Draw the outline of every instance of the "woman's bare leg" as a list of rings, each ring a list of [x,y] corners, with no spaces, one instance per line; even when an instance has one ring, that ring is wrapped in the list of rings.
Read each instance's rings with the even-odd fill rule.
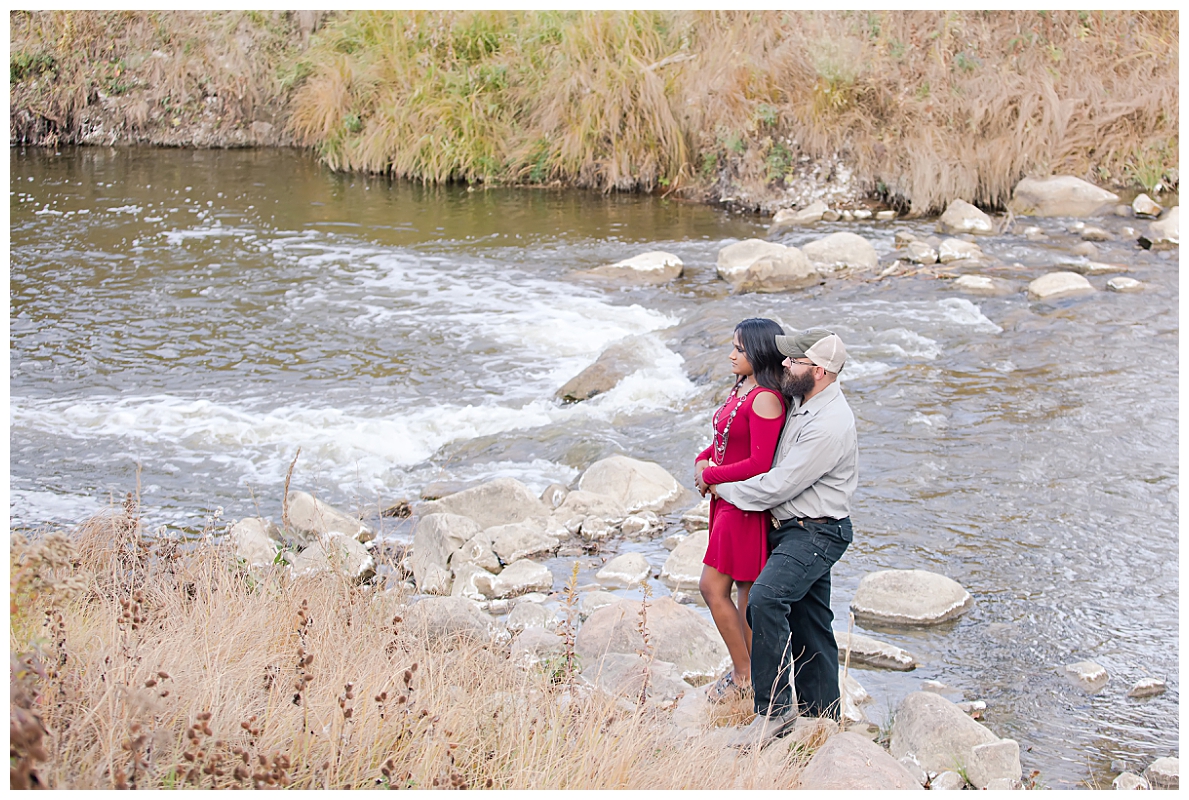
[[[733,581],[729,576],[719,572],[708,565],[704,565],[699,584],[700,591],[710,610],[712,617],[732,659],[735,682],[742,685],[750,682],[750,628],[745,639],[744,631],[745,621],[741,627],[739,610],[732,601],[730,594]]]
[[[736,582],[736,600],[738,615],[747,651],[750,657],[752,646],[752,631],[747,621],[746,613],[750,589],[754,582]]]

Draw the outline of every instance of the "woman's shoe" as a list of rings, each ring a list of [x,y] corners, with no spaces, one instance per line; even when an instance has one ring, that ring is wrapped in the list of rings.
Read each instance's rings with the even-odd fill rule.
[[[735,681],[732,669],[728,669],[710,688],[707,693],[708,700],[712,703],[718,704],[725,703],[734,699],[740,699],[752,696],[753,692],[750,682],[746,684],[741,685]]]

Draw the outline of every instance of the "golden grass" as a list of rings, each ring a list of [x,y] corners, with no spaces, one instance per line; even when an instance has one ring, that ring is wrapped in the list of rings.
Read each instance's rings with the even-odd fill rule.
[[[245,573],[216,536],[186,550],[161,541],[144,543],[131,501],[124,510],[91,519],[76,530],[31,540],[13,535],[11,550],[10,785],[58,788],[208,788],[286,786],[296,788],[790,788],[805,757],[774,749],[755,757],[675,734],[665,710],[623,708],[600,695],[568,686],[558,672],[515,666],[501,642],[431,644],[403,621],[404,597],[359,587],[334,576],[295,580],[282,573]]]

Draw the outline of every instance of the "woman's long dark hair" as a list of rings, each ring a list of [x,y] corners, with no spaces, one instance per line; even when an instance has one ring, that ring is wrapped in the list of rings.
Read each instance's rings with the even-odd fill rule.
[[[755,379],[758,385],[772,390],[785,397],[786,403],[790,400],[782,391],[784,370],[782,364],[784,357],[776,347],[774,336],[785,334],[782,327],[774,321],[766,318],[749,318],[740,322],[735,329],[747,357],[753,369]]]

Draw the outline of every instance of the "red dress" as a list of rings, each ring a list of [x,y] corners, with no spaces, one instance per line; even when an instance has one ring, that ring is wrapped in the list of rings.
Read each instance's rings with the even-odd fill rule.
[[[721,443],[724,430],[730,425],[722,465],[706,467],[702,477],[708,485],[738,481],[766,472],[771,468],[784,419],[785,400],[778,392],[756,386],[739,406],[733,420],[730,414],[738,402],[733,392],[717,415],[717,433],[711,446],[698,455],[696,460],[714,460],[715,442]],[[764,566],[767,556],[767,533],[771,524],[768,511],[745,511],[712,496],[710,506],[709,543],[703,563],[737,581],[753,582]],[[761,392],[769,392],[779,399],[783,414],[771,420],[760,416],[753,411],[754,402]]]

